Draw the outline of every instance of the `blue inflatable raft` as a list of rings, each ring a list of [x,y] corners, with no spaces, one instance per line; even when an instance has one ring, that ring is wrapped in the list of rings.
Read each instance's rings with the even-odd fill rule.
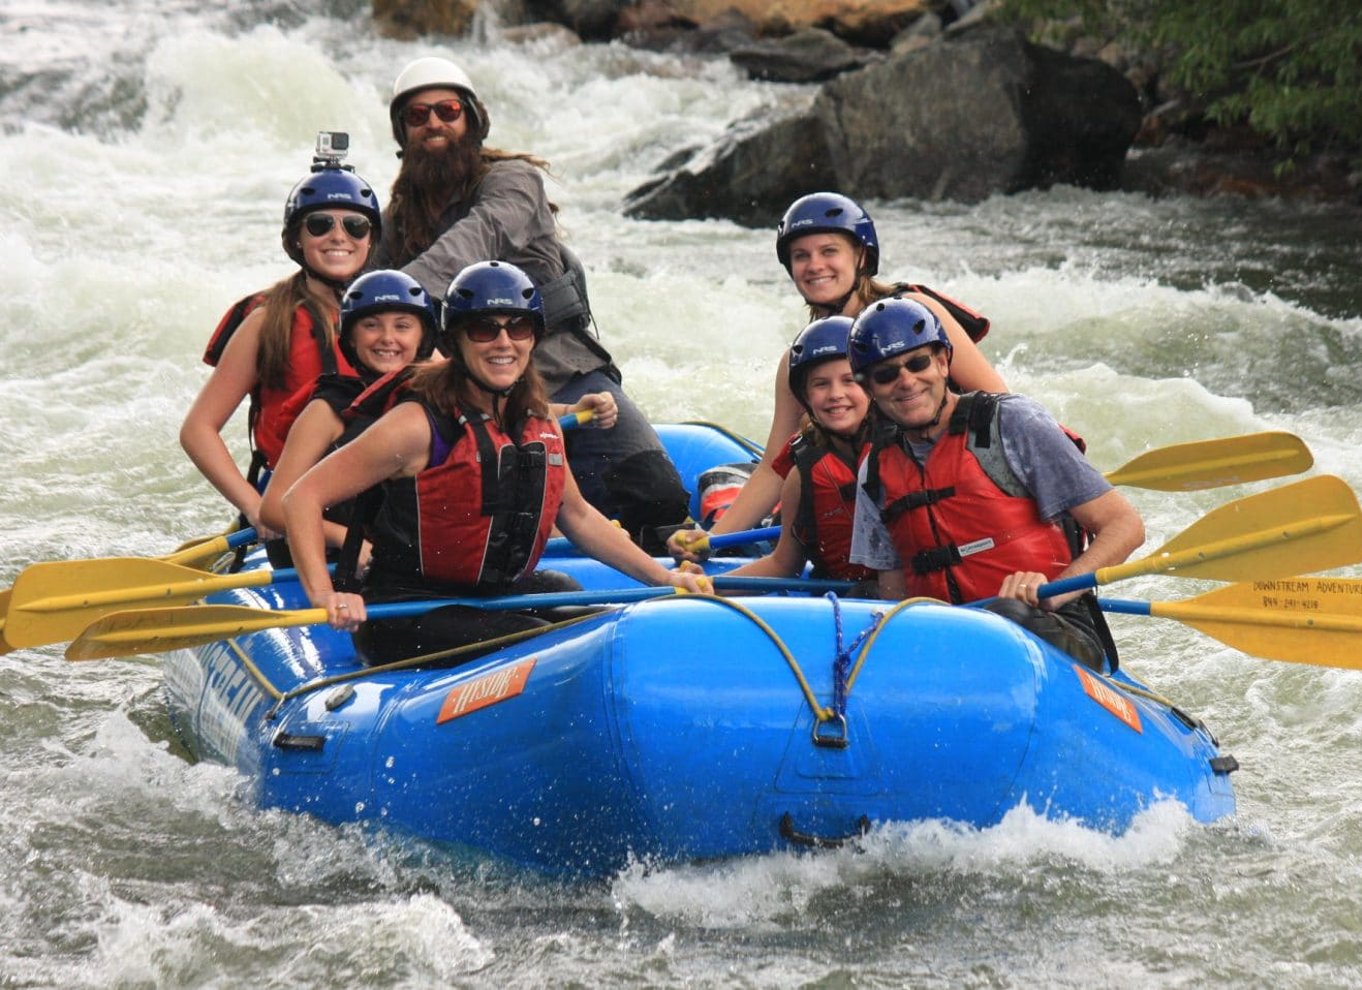
[[[1004,619],[975,609],[795,596],[729,599],[668,596],[585,615],[461,665],[376,669],[357,663],[348,637],[323,626],[275,629],[168,655],[164,684],[175,727],[198,757],[239,768],[260,805],[307,813],[331,823],[366,822],[549,872],[608,875],[634,860],[663,863],[759,854],[784,848],[838,844],[879,824],[935,818],[988,827],[1019,805],[1110,832],[1122,832],[1141,810],[1162,799],[1178,800],[1199,821],[1213,821],[1235,810],[1228,772],[1235,767],[1203,726],[1123,674],[1095,674]],[[267,608],[308,607],[296,583],[214,594],[211,601]],[[732,459],[718,432],[689,427],[710,449],[706,465]]]

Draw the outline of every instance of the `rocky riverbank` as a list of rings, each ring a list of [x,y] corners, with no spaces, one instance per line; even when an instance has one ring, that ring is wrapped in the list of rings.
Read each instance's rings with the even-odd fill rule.
[[[972,199],[1060,182],[1147,192],[1294,198],[1362,205],[1362,171],[1353,155],[1323,153],[1288,162],[1280,151],[1248,131],[1211,127],[1196,113],[1195,100],[1168,87],[1155,60],[1080,33],[1071,25],[1036,25],[1047,46],[1032,46],[1000,24],[994,0],[645,0],[498,0],[494,15],[508,41],[560,34],[567,43],[615,40],[649,49],[729,59],[755,79],[818,85],[807,110],[739,123],[718,147],[695,149],[689,161],[668,161],[656,180],[629,196],[629,210],[641,216],[709,215],[769,217],[772,207],[814,187],[834,186],[853,195]],[[375,18],[387,31],[402,36],[462,35],[474,29],[482,0],[372,0]],[[790,161],[789,169],[770,169],[771,161]]]

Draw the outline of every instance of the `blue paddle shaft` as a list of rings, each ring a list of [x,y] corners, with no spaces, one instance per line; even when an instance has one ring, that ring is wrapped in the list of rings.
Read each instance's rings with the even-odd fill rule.
[[[248,544],[256,540],[257,536],[255,529],[248,527],[229,534],[226,538],[226,544],[229,549],[234,549],[240,546]]]
[[[709,548],[720,549],[727,547],[756,543],[779,538],[781,527],[777,525],[768,527],[712,536],[708,538]],[[556,537],[548,540],[543,556],[567,556],[576,554],[577,550],[567,537]]]
[[[1037,591],[1038,598],[1043,599],[1071,592],[1097,587],[1096,573],[1087,573],[1074,575],[1044,584]]]
[[[1104,611],[1116,613],[1148,616],[1152,614],[1150,602],[1133,600],[1098,598],[1098,604]]]
[[[670,586],[609,590],[593,590],[570,592],[425,600],[370,605],[366,610],[369,619],[406,617],[448,606],[462,606],[487,610],[509,610],[631,603],[674,594],[674,589]],[[762,592],[785,591],[816,593],[847,591],[852,582],[840,581],[731,576],[720,576],[713,580],[718,590]]]
[[[725,547],[755,543],[779,538],[781,530],[779,525],[720,535],[710,536],[708,541],[711,549],[721,549]]]

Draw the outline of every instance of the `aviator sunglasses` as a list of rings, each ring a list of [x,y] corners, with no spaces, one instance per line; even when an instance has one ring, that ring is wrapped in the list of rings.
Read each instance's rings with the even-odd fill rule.
[[[890,384],[898,379],[902,369],[906,369],[913,374],[918,374],[925,370],[932,364],[933,358],[931,354],[921,353],[912,356],[902,362],[878,367],[869,372],[870,378],[876,383],[882,385]]]
[[[433,103],[416,102],[407,105],[401,111],[404,122],[411,127],[423,126],[427,123],[430,113],[434,112],[440,121],[447,123],[452,123],[460,118],[462,111],[462,105],[460,100],[452,98]]]
[[[323,213],[313,213],[306,216],[304,226],[307,232],[314,237],[321,237],[331,232],[338,217]],[[352,239],[361,240],[368,236],[371,230],[371,222],[368,218],[357,215],[347,215],[339,219],[345,231]]]
[[[475,343],[488,343],[496,340],[504,329],[512,341],[522,341],[533,337],[535,330],[535,322],[526,316],[508,318],[504,323],[490,317],[482,317],[466,321],[462,330],[469,340]]]

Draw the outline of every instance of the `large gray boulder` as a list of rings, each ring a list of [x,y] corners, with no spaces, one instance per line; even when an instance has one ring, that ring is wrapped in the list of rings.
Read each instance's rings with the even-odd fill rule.
[[[838,177],[831,167],[833,155],[822,127],[812,126],[812,117],[806,111],[748,119],[735,125],[715,146],[695,150],[680,163],[675,156],[663,165],[664,175],[632,191],[625,200],[625,215],[643,219],[723,218],[754,227],[772,225],[793,199],[805,193],[839,187]]]
[[[911,198],[977,201],[994,194],[1065,183],[1105,190],[1118,187],[1124,159],[1142,119],[1137,91],[1118,71],[1095,59],[1082,59],[1030,44],[1014,30],[990,28],[928,45],[825,83],[808,109],[761,125],[746,121],[716,147],[702,150],[684,165],[628,195],[625,212],[639,218],[723,217],[767,226],[796,197],[817,188],[832,188],[857,198]]]

